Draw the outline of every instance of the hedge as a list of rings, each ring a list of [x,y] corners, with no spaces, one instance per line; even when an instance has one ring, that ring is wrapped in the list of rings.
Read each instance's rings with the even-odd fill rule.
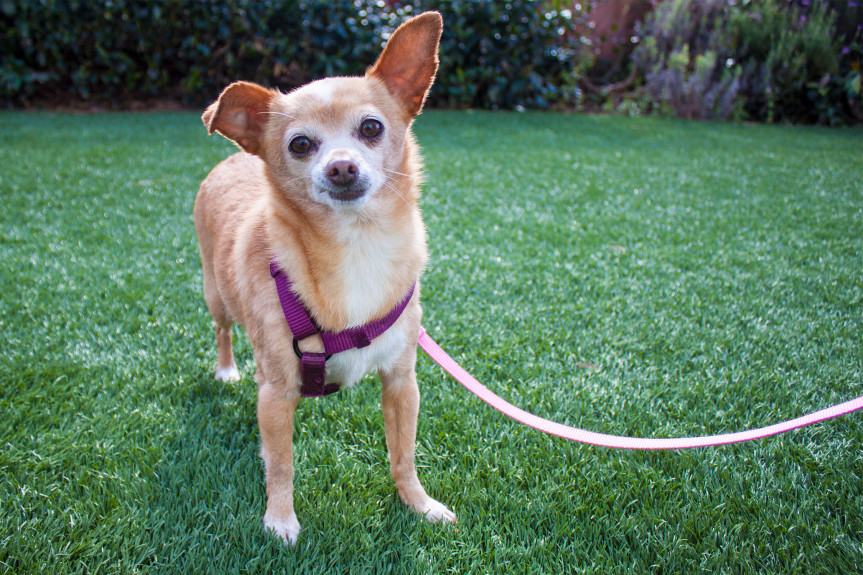
[[[598,87],[585,76],[594,61],[590,45],[582,36],[590,30],[582,4],[567,0],[417,0],[393,10],[382,0],[0,0],[0,106],[13,107],[81,103],[115,107],[166,100],[199,107],[211,101],[227,84],[240,78],[287,90],[324,76],[362,74],[397,26],[415,13],[439,9],[446,21],[440,50],[441,68],[429,100],[431,106],[517,109],[558,107],[577,109],[596,107],[627,112],[671,114],[683,117],[834,124],[863,122],[863,2],[844,0],[662,0],[632,37],[640,41],[611,84]],[[579,85],[587,87],[589,96],[583,97]]]
[[[286,90],[323,76],[360,74],[372,63],[391,32],[413,13],[434,9],[442,12],[446,23],[441,49],[441,71],[430,101],[432,105],[483,107],[546,107],[573,99],[581,45],[573,31],[575,19],[571,10],[555,11],[539,0],[510,0],[505,3],[488,0],[425,0],[393,10],[366,0],[303,1],[299,0],[213,0],[208,2],[173,0],[158,2],[143,0],[3,0],[0,4],[0,97],[8,107],[72,101],[121,106],[133,101],[171,99],[198,106],[212,100],[226,84],[238,79],[251,80]]]
[[[638,30],[643,39],[633,54],[632,62],[643,75],[643,91],[633,90],[628,97],[644,109],[693,118],[741,119],[774,122],[836,124],[860,122],[863,118],[863,80],[860,69],[863,58],[863,3],[843,0],[750,0],[734,3],[724,0],[664,0]]]

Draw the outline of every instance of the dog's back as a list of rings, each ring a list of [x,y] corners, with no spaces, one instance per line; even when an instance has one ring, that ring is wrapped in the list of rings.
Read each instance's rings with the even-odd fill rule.
[[[201,184],[194,206],[194,221],[199,242],[202,264],[205,299],[217,325],[227,325],[242,320],[243,314],[238,307],[243,304],[237,289],[238,259],[247,256],[237,251],[237,240],[246,236],[239,232],[240,228],[249,226],[253,228],[263,226],[267,197],[267,185],[263,161],[256,156],[240,151],[218,164]]]

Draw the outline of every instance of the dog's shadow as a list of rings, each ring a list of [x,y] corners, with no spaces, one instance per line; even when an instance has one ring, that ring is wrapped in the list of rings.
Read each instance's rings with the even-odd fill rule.
[[[162,541],[210,541],[214,546],[230,542],[257,554],[265,547],[283,548],[281,540],[265,532],[261,520],[266,504],[263,462],[259,456],[260,440],[256,419],[256,385],[246,368],[241,381],[228,383],[214,380],[212,374],[201,369],[179,394],[173,408],[173,419],[162,456],[153,472],[154,482],[147,511],[152,527],[170,532],[159,537]],[[372,551],[384,545],[397,555],[410,531],[428,528],[422,518],[402,505],[390,476],[383,422],[379,405],[379,383],[367,377],[355,388],[323,399],[303,401],[298,410],[298,423],[295,430],[296,510],[303,528],[296,551],[313,555],[317,552],[331,554],[334,548],[343,548],[346,540]]]

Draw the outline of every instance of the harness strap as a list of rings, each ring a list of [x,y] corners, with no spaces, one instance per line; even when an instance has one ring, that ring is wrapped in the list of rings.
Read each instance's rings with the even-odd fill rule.
[[[337,383],[326,384],[326,361],[332,354],[369,346],[373,340],[382,334],[394,324],[405,310],[413,295],[416,288],[416,282],[412,285],[406,296],[385,316],[367,324],[350,328],[340,332],[327,332],[320,329],[316,324],[294,290],[292,282],[286,272],[279,267],[275,257],[270,262],[270,273],[274,280],[282,309],[291,332],[294,338],[293,347],[300,360],[302,385],[300,394],[304,397],[321,397],[338,391],[341,385]],[[313,352],[300,352],[297,341],[319,333],[324,345],[325,353]]]
[[[385,316],[380,319],[361,326],[353,327],[338,333],[326,332],[321,333],[326,353],[330,355],[351,349],[367,347],[376,338],[381,335],[394,324],[406,308],[411,299],[417,284],[413,284],[405,297]]]
[[[290,329],[295,339],[301,340],[320,332],[312,321],[304,306],[292,288],[293,284],[287,274],[282,271],[274,257],[270,262],[270,274],[274,278],[277,291],[282,308]]]

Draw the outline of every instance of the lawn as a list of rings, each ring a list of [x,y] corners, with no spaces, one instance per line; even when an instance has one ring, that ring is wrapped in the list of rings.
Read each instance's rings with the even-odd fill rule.
[[[296,549],[286,548],[261,529],[265,497],[254,406],[253,358],[247,340],[238,329],[238,362],[245,377],[235,385],[212,381],[215,341],[203,298],[191,209],[199,181],[233,147],[205,132],[196,113],[73,115],[5,112],[0,114],[0,327],[4,336],[0,356],[0,573],[261,572],[265,573],[847,573],[863,571],[863,413],[753,443],[675,452],[625,452],[568,443],[511,422],[468,394],[422,354],[418,367],[422,398],[417,461],[427,490],[459,513],[457,526],[429,526],[401,506],[389,476],[377,382],[372,378],[331,398],[302,402],[296,434],[296,504],[303,531]],[[772,423],[863,395],[863,132],[531,113],[426,112],[415,125],[427,164],[423,203],[432,257],[423,282],[424,326],[443,347],[492,390],[539,416],[605,433],[665,437],[729,432]]]

